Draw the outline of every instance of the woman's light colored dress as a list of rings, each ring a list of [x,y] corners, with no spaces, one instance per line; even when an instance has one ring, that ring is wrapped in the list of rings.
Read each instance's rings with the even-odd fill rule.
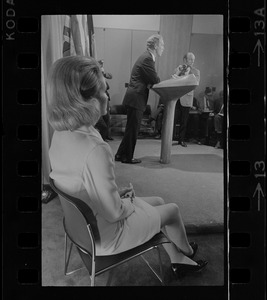
[[[75,131],[55,131],[52,140],[49,154],[52,170],[50,177],[54,179],[56,186],[65,192],[86,202],[92,209],[96,217],[101,239],[101,243],[97,248],[97,255],[107,255],[121,252],[137,246],[147,241],[154,235],[160,231],[160,216],[157,210],[139,197],[135,197],[132,204],[130,198],[121,199],[118,190],[115,180],[114,167],[114,156],[110,147],[107,143],[103,141],[99,133],[95,128],[84,126]]]

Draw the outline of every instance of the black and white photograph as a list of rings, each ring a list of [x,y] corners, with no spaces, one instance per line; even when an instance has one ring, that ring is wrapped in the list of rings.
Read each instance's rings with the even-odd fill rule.
[[[163,299],[172,297],[181,300],[264,300],[266,296],[266,194],[266,31],[265,22],[266,6],[263,0],[242,0],[163,2],[140,3],[133,1],[124,3],[52,0],[41,1],[27,0],[4,0],[2,4],[2,151],[2,299],[78,299],[83,297],[112,298],[141,298],[143,295]]]
[[[110,14],[76,15],[41,15],[41,75],[42,171],[41,244],[42,252],[41,285],[62,287],[101,286],[225,286],[228,271],[227,234],[226,150],[227,146],[226,124],[227,90],[225,56],[225,20],[222,14],[204,14],[120,15]]]

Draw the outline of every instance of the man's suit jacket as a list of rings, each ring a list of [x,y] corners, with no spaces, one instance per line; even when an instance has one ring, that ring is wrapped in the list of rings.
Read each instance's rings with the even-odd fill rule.
[[[187,107],[192,107],[193,104],[194,90],[190,92],[181,97],[180,100],[181,105]],[[200,78],[200,71],[197,69],[193,67],[192,67],[189,73],[190,74],[194,74],[199,84]]]
[[[209,110],[212,111],[214,110],[214,103],[212,98],[208,98],[205,94],[205,92],[204,94],[203,92],[199,94],[197,101],[197,110],[202,113],[204,111],[205,107],[205,97],[208,100]]]
[[[130,82],[123,100],[123,105],[126,105],[142,111],[145,111],[148,99],[149,92],[148,85],[152,85],[158,83],[160,79],[157,74],[155,68],[155,63],[150,52],[146,51],[138,58],[133,67],[131,74]]]

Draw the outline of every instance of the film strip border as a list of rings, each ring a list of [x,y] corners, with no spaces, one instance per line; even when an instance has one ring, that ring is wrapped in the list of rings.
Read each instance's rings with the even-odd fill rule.
[[[265,180],[264,107],[264,42],[265,14],[262,1],[244,2],[242,9],[239,2],[231,1],[229,9],[230,13],[229,26],[231,32],[229,38],[229,101],[228,105],[229,119],[228,129],[229,203],[229,254],[230,258],[229,279],[229,289],[230,299],[264,299],[265,257],[264,253],[265,239]],[[3,131],[4,157],[13,157],[3,161],[3,184],[4,194],[3,217],[4,230],[9,232],[3,236],[3,244],[11,244],[13,248],[8,246],[10,257],[15,258],[16,272],[9,272],[8,263],[4,265],[5,282],[17,282],[21,286],[37,287],[41,285],[41,228],[33,228],[33,224],[41,224],[41,192],[42,188],[41,171],[41,94],[40,18],[24,17],[16,17],[16,10],[11,1],[5,5],[5,16],[4,59],[10,63],[10,69],[4,69],[3,79],[4,91],[4,106],[3,123],[8,125]],[[14,38],[20,46],[19,51],[10,43]],[[17,99],[9,103],[8,99]],[[9,120],[14,118],[14,123]]]
[[[5,27],[3,42],[3,120],[4,127],[3,136],[3,198],[3,235],[2,240],[4,253],[3,270],[4,277],[3,281],[6,286],[17,283],[19,287],[13,291],[15,297],[17,297],[21,286],[38,286],[41,279],[41,229],[41,202],[41,148],[41,92],[40,27],[39,18],[19,17],[16,3],[11,1],[5,3],[3,20]],[[16,271],[12,267],[16,265]]]
[[[229,24],[230,34],[229,39],[230,45],[229,50],[230,54],[229,59],[229,128],[228,132],[229,152],[229,254],[230,261],[229,276],[229,284],[230,299],[265,299],[265,274],[266,270],[265,251],[265,213],[266,209],[265,200],[266,191],[265,180],[265,105],[265,97],[264,78],[265,70],[264,51],[265,37],[264,33],[265,25],[265,14],[263,1],[243,2],[237,2],[231,1],[229,9],[230,13]]]

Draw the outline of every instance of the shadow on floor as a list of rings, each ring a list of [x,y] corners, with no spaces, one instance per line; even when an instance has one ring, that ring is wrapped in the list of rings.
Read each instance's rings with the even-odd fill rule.
[[[183,171],[192,172],[200,172],[221,173],[223,168],[223,158],[217,155],[213,154],[172,154],[171,158],[171,162],[168,164],[163,164],[159,162],[159,157],[155,156],[149,156],[139,157],[143,162],[137,166],[154,169],[173,168]]]

